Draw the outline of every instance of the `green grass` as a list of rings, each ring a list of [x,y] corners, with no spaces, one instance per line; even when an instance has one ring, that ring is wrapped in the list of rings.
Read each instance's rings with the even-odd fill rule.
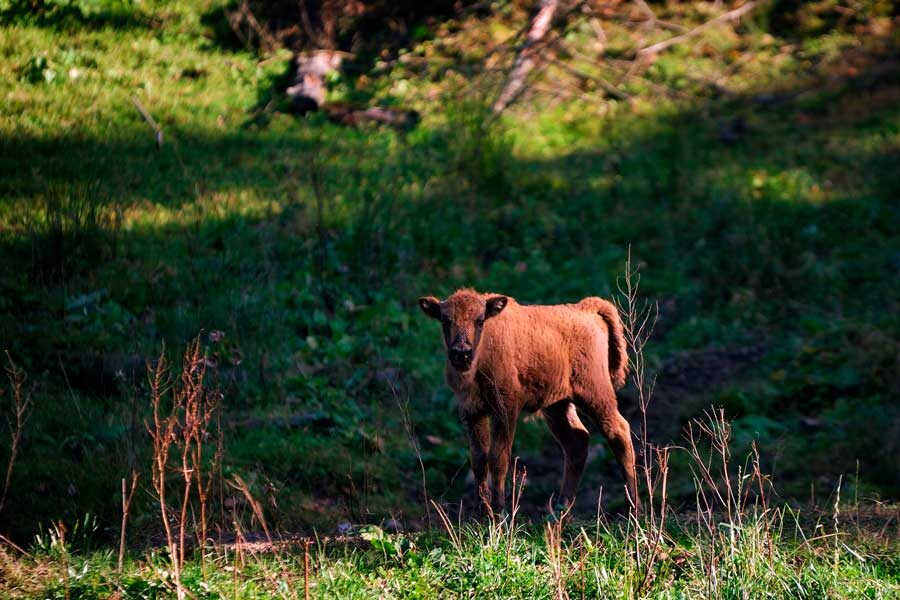
[[[641,268],[643,294],[663,307],[658,335],[647,349],[653,370],[672,357],[705,348],[763,344],[767,352],[755,366],[722,384],[684,394],[669,420],[681,425],[714,402],[735,420],[735,452],[757,438],[780,491],[794,503],[830,494],[845,473],[858,495],[895,498],[900,491],[896,358],[900,354],[899,217],[900,73],[890,65],[895,39],[837,29],[796,40],[768,30],[764,15],[743,27],[714,29],[703,44],[679,46],[623,87],[630,101],[608,101],[588,87],[572,98],[530,97],[495,123],[484,118],[491,75],[467,78],[467,52],[483,55],[485,35],[501,40],[519,27],[516,11],[433,26],[435,36],[408,49],[430,60],[377,64],[367,79],[342,77],[332,83],[331,96],[414,107],[424,115],[420,126],[407,133],[375,128],[352,129],[283,112],[271,89],[290,68],[287,52],[265,57],[219,44],[209,22],[222,2],[144,2],[125,20],[70,15],[61,21],[3,18],[0,26],[0,343],[29,372],[35,402],[0,529],[21,542],[59,518],[70,523],[94,513],[107,537],[118,527],[118,480],[136,467],[149,480],[144,420],[148,409],[143,361],[181,347],[201,331],[224,330],[226,340],[209,346],[222,363],[227,474],[241,474],[281,530],[333,532],[336,522],[371,523],[392,517],[421,526],[425,507],[418,459],[403,426],[401,406],[407,406],[421,450],[429,496],[456,502],[466,492],[466,454],[451,394],[443,386],[438,332],[418,313],[414,298],[466,285],[502,291],[528,302],[570,301],[587,295],[613,296],[629,250]],[[549,594],[540,543],[522,541],[512,579],[494,583],[473,531],[446,564],[422,549],[415,560],[392,562],[362,551],[324,562],[316,590],[398,585],[397,595],[461,586],[470,572],[484,589],[516,583]],[[540,507],[555,486],[555,446],[540,423],[524,423],[515,451],[536,466],[526,500]],[[815,591],[831,559],[804,551],[772,571],[773,580]],[[626,567],[614,562],[624,541],[617,539],[588,560],[589,581],[608,571],[604,589],[622,589]],[[160,525],[145,487],[134,502],[135,537],[150,541]],[[615,466],[597,441],[583,490],[618,481]],[[882,576],[878,568],[850,561],[836,575],[862,588]],[[723,98],[696,79],[717,76],[725,65],[735,67]],[[109,562],[91,558],[86,581],[110,586]],[[131,99],[144,105],[165,132],[160,149]],[[627,56],[624,30],[610,23],[610,55]],[[565,72],[550,66],[540,82],[563,90],[572,84]],[[692,503],[689,471],[672,474],[682,503]],[[154,587],[153,562],[137,562],[135,585]],[[575,28],[565,40],[576,48],[591,48],[591,28]],[[278,427],[272,418],[320,414],[303,427]],[[673,7],[671,18],[699,22],[706,17]],[[697,592],[694,568],[683,593]],[[684,541],[689,555],[704,544]],[[2,466],[10,447],[0,444]]]
[[[309,547],[297,542],[274,550],[249,547],[221,547],[189,560],[180,576],[190,595],[211,598],[304,598],[307,588],[312,598],[390,598],[473,597],[531,598],[588,597],[621,598],[893,598],[900,590],[900,558],[896,545],[872,544],[875,538],[833,533],[806,539],[796,526],[795,515],[788,513],[772,518],[773,526],[782,523],[770,548],[761,518],[711,533],[699,533],[695,525],[671,523],[658,546],[648,530],[603,521],[567,525],[556,538],[557,526],[514,526],[511,533],[509,524],[452,526],[452,533],[388,534],[373,526],[351,539],[314,541]],[[172,569],[164,555],[131,556],[120,574],[111,552],[78,551],[53,539],[28,557],[14,560],[6,553],[0,570],[6,582],[1,589],[12,597],[105,598],[114,593],[123,598],[174,598]]]

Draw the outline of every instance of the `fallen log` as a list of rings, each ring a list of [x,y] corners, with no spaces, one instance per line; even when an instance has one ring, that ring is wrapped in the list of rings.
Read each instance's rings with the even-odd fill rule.
[[[401,129],[410,129],[418,124],[420,116],[417,111],[409,110],[392,109],[378,106],[365,109],[346,104],[327,104],[321,107],[327,113],[331,121],[350,126],[357,126],[367,123],[378,123]]]
[[[326,103],[327,78],[329,74],[338,70],[347,54],[329,49],[295,56],[295,75],[293,84],[285,90],[291,101],[292,111],[302,115],[321,110],[327,113],[330,121],[350,126],[359,126],[366,123],[377,123],[400,129],[408,129],[413,127],[419,122],[419,113],[413,110],[395,109],[377,106],[365,108],[343,103]]]

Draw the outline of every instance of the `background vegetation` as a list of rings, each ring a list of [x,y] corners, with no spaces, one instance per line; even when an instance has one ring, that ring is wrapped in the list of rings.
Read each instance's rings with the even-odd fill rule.
[[[840,481],[845,498],[876,500],[868,529],[863,516],[854,553],[880,547],[868,563],[846,555],[785,555],[776,587],[787,596],[890,594],[898,584],[897,553],[880,545],[898,527],[891,503],[900,493],[900,205],[900,84],[896,6],[889,2],[769,2],[643,60],[637,49],[690,30],[732,7],[707,3],[597,3],[573,4],[550,38],[525,96],[497,119],[489,110],[534,9],[531,2],[463,3],[391,22],[391,36],[334,35],[332,46],[355,53],[328,82],[329,102],[415,109],[422,121],[406,129],[335,124],[323,113],[295,116],[284,99],[296,38],[269,46],[227,23],[238,6],[214,0],[175,3],[152,0],[0,1],[0,345],[28,377],[21,388],[32,404],[22,435],[3,436],[0,465],[17,456],[0,517],[0,533],[30,553],[4,552],[0,571],[20,589],[70,591],[76,562],[86,594],[164,595],[170,583],[140,551],[160,545],[161,524],[151,485],[147,364],[166,352],[173,360],[198,335],[207,352],[210,379],[221,392],[222,480],[242,479],[274,532],[356,533],[363,524],[413,532],[434,524],[426,499],[455,503],[467,496],[467,457],[452,398],[443,385],[439,332],[418,313],[414,298],[467,286],[505,292],[525,302],[553,303],[591,295],[616,296],[628,252],[641,271],[641,295],[659,305],[659,323],[645,355],[657,385],[648,416],[652,441],[682,443],[682,426],[715,404],[730,419],[732,453],[742,458],[755,438],[781,504],[832,511]],[[491,529],[466,529],[458,543],[432,531],[422,537],[368,533],[364,550],[315,550],[315,592],[325,595],[428,595],[438,588],[461,595],[473,587],[503,596],[556,594],[547,570],[554,545],[539,525],[502,546]],[[580,570],[594,578],[588,596],[631,582],[626,536],[614,522],[597,535],[561,534]],[[539,420],[521,427],[515,450],[529,470],[521,514],[538,517],[557,482],[559,451]],[[606,510],[620,510],[619,480],[611,457],[597,437],[575,515],[593,517],[601,494]],[[123,585],[102,549],[119,535],[121,478],[140,473],[129,525],[134,574]],[[702,593],[702,549],[711,539],[675,535],[666,568],[690,571],[683,593]],[[240,505],[249,532],[261,528],[242,494],[224,486],[214,503],[219,539],[234,539],[233,508]],[[302,570],[303,554],[258,562],[258,593],[264,596]],[[673,515],[694,508],[695,492],[688,459],[673,456],[669,487]],[[188,568],[195,593],[225,593],[234,573]],[[489,580],[513,555],[521,579]],[[14,432],[14,383],[0,395]],[[637,417],[634,385],[623,391],[622,411]],[[15,569],[44,574],[25,587]],[[263,24],[278,31],[277,14]]]

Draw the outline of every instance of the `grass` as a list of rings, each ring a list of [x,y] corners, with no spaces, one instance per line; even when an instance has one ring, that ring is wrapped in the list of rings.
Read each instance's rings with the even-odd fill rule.
[[[662,307],[657,335],[647,347],[648,369],[665,374],[672,358],[718,348],[764,346],[762,358],[721,382],[714,363],[688,387],[670,386],[675,408],[659,405],[677,441],[679,427],[714,403],[727,409],[737,455],[756,438],[783,498],[793,506],[829,497],[844,473],[844,494],[890,499],[899,493],[896,358],[900,353],[900,287],[896,286],[900,134],[895,38],[878,28],[888,17],[867,4],[864,22],[790,36],[759,14],[742,26],[713,29],[699,42],[674,48],[639,75],[620,82],[629,100],[613,100],[558,65],[548,66],[532,95],[498,121],[485,119],[493,74],[472,74],[474,59],[522,25],[515,7],[433,26],[432,36],[410,47],[401,61],[377,61],[365,77],[340,77],[331,83],[330,96],[417,108],[423,123],[411,132],[347,127],[283,112],[272,91],[290,67],[287,52],[264,57],[220,43],[209,23],[221,1],[142,2],[129,19],[91,17],[91,10],[36,21],[4,15],[0,28],[0,344],[27,373],[34,410],[24,431],[0,528],[23,546],[48,523],[74,523],[95,514],[101,541],[118,536],[118,483],[136,468],[143,477],[131,511],[132,546],[158,546],[144,420],[150,415],[144,363],[165,348],[177,351],[202,331],[223,391],[224,475],[245,479],[276,530],[332,533],[338,523],[371,524],[394,518],[414,529],[426,524],[420,457],[429,497],[454,502],[466,494],[466,455],[452,397],[442,385],[438,333],[416,312],[415,297],[466,285],[499,290],[530,302],[568,301],[587,295],[614,296],[629,248],[642,273],[642,292]],[[414,549],[390,557],[372,548],[316,551],[314,593],[409,595],[476,589],[553,595],[542,528],[532,527],[516,537],[511,562],[495,570],[502,549],[487,528],[465,528],[462,548],[433,533],[406,534]],[[827,542],[807,545],[787,536],[757,581],[723,553],[733,584],[750,581],[783,596],[889,596],[897,581],[895,552],[832,555]],[[23,560],[6,553],[3,568],[47,574],[30,589],[116,589],[132,580],[134,596],[161,594],[167,583],[162,557],[135,553],[119,579],[112,554],[40,550]],[[617,522],[604,537],[566,529],[564,555],[589,595],[635,585]],[[673,523],[671,549],[648,593],[664,595],[663,581],[674,572],[672,597],[700,593],[702,552],[710,540]],[[538,421],[520,427],[516,450],[531,467],[525,501],[539,508],[557,485],[554,444]],[[566,34],[568,65],[608,78],[633,41],[622,24],[609,21],[608,65],[583,60],[596,35],[583,23]],[[250,561],[240,589],[269,594],[278,580],[296,591],[296,552]],[[601,443],[595,443],[579,513],[593,514],[598,489],[618,489],[616,469]],[[190,560],[184,579],[230,595],[233,553],[206,579]],[[673,503],[679,513],[694,503],[689,470],[673,458]],[[697,23],[707,18],[694,8],[658,7],[662,17]],[[161,148],[131,99],[145,106],[165,134]],[[401,406],[408,409],[416,445],[411,445]],[[709,78],[721,79],[728,92],[710,90]],[[605,508],[616,510],[616,493],[605,493]],[[12,448],[5,440],[0,457],[3,466]]]
[[[452,533],[389,534],[373,526],[350,539],[321,539],[310,544],[290,543],[273,549],[265,544],[236,544],[210,549],[188,561],[180,577],[191,596],[254,598],[280,597],[403,598],[487,596],[509,598],[673,598],[696,597],[737,598],[894,598],[900,589],[900,556],[895,545],[869,534],[863,536],[834,532],[804,538],[795,513],[781,512],[742,524],[724,522],[711,534],[689,520],[669,523],[656,560],[647,567],[647,531],[630,523],[595,522],[516,526],[504,521],[495,525],[452,525]],[[105,598],[114,593],[126,598],[156,598],[173,596],[173,573],[164,556],[153,553],[129,559],[120,573],[111,552],[73,549],[56,538],[26,557],[14,557],[3,550],[4,591],[9,597],[76,598]],[[767,546],[763,518],[780,525],[771,546]]]

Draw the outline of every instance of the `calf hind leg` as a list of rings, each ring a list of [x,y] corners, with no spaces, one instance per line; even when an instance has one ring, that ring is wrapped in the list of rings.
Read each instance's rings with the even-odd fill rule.
[[[616,403],[615,393],[610,382],[608,386],[599,387],[579,395],[578,406],[595,420],[602,433],[608,442],[620,466],[625,484],[628,503],[636,510],[639,510],[640,502],[638,495],[635,461],[635,456],[629,424],[619,412]]]
[[[564,474],[561,489],[561,501],[567,505],[572,502],[583,474],[587,457],[590,434],[579,418],[574,404],[567,399],[547,407],[542,411],[550,430],[561,446],[564,454]]]
[[[640,502],[638,494],[636,472],[636,462],[629,424],[616,409],[610,420],[605,422],[601,426],[604,435],[608,441],[614,453],[621,468],[626,487],[629,502],[636,512],[640,507]]]

